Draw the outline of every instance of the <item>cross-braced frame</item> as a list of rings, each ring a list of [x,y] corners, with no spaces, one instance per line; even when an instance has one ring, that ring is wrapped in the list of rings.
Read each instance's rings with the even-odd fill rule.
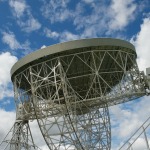
[[[16,120],[13,126],[3,140],[0,144],[0,149],[3,150],[41,150],[41,149],[37,147],[34,143],[30,128],[30,127],[27,120],[26,121],[20,120]]]
[[[81,150],[85,149],[90,150],[98,149],[103,150],[110,150],[111,146],[111,139],[110,122],[108,106],[128,101],[139,97],[145,94],[144,88],[145,84],[143,74],[139,72],[136,62],[136,53],[127,49],[113,46],[115,47],[92,47],[80,50],[80,53],[78,50],[68,53],[57,55],[50,55],[46,57],[34,64],[34,63],[19,73],[14,76],[15,93],[19,95],[16,99],[16,105],[22,104],[24,111],[20,118],[29,119],[33,119],[37,118],[39,126],[47,144],[51,150],[73,150],[71,149]]]

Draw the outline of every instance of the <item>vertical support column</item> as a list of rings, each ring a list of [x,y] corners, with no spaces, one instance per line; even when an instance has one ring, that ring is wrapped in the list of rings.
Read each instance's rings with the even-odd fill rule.
[[[21,144],[22,146],[21,141],[21,136],[22,132],[21,134],[23,126],[22,121],[16,121],[14,125],[14,127],[13,132],[14,136],[11,140],[10,145],[10,150],[15,150],[13,149],[17,150],[21,150]]]
[[[20,120],[16,120],[16,121],[11,129],[8,133],[6,137],[4,139],[0,144],[0,149],[3,150],[8,150],[6,149],[13,150],[41,150],[36,146],[35,146],[31,132],[27,119],[26,121],[24,120],[25,121]]]
[[[46,138],[43,132],[42,131],[42,130],[40,126],[39,119],[37,113],[38,108],[37,107],[37,102],[35,92],[36,94],[35,89],[35,88],[33,84],[33,76],[32,69],[30,66],[29,70],[30,74],[30,83],[31,87],[32,101],[34,108],[35,113],[38,124],[40,128],[42,134],[46,143],[47,143],[47,147],[48,146],[50,150],[53,150],[50,146],[46,139]],[[41,111],[39,114],[42,115]],[[39,117],[42,118],[42,116]]]
[[[18,82],[17,77],[15,77],[14,80],[14,98],[16,106],[16,120],[13,126],[13,127],[10,132],[12,134],[11,137],[12,137],[9,142],[10,146],[10,150],[20,150],[24,149],[25,150],[29,150],[33,149],[36,150],[37,148],[37,146],[35,146],[31,132],[29,124],[29,118],[24,116],[26,116],[25,108],[26,102],[24,96],[20,91],[19,93],[20,88],[19,81]]]

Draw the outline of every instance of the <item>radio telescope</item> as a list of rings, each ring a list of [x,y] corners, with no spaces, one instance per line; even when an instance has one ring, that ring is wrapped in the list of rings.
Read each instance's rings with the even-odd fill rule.
[[[50,46],[32,53],[23,58],[14,65],[11,71],[11,77],[14,85],[15,101],[17,109],[16,120],[14,127],[19,126],[14,135],[13,142],[10,143],[16,150],[27,149],[21,141],[24,134],[23,127],[27,125],[30,120],[37,119],[39,127],[46,142],[50,150],[111,150],[111,129],[109,111],[107,107],[129,101],[145,95],[145,90],[144,88],[146,84],[143,72],[140,73],[136,62],[137,55],[134,46],[128,42],[119,39],[103,38],[95,38],[93,39],[86,39],[67,42]],[[30,136],[29,132],[26,132],[26,137]],[[28,127],[26,131],[30,130]],[[26,143],[29,145],[27,140]]]

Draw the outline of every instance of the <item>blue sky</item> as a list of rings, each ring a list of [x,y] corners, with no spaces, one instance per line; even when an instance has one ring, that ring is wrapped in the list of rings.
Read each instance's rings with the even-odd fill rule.
[[[100,37],[110,37],[123,39],[131,42],[135,45],[138,57],[137,60],[140,70],[145,70],[146,67],[150,67],[150,26],[150,0],[73,0],[29,0],[31,1],[23,0],[0,0],[0,75],[0,117],[5,117],[5,120],[0,120],[0,137],[6,133],[15,119],[15,110],[13,98],[12,84],[10,78],[10,70],[12,66],[17,60],[30,53],[40,48],[61,42],[78,39]],[[113,148],[114,150],[117,148],[118,144],[129,137],[130,133],[140,125],[149,115],[150,110],[149,109],[148,104],[150,104],[148,96],[139,100],[121,105],[115,106],[110,108],[112,126]],[[45,150],[46,150],[46,146],[43,144],[39,145]],[[11,123],[7,124],[8,119]],[[141,149],[137,146],[136,150]],[[120,129],[124,127],[124,131]],[[116,132],[119,132],[117,136]]]

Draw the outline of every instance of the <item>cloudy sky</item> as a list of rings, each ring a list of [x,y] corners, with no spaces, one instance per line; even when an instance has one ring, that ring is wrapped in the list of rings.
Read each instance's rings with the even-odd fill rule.
[[[140,70],[145,70],[145,68],[150,67],[150,0],[35,0],[0,0],[0,119],[0,142],[2,138],[8,131],[12,125],[15,119],[15,109],[13,97],[12,85],[10,77],[10,70],[12,66],[17,60],[30,53],[40,48],[61,42],[66,41],[85,38],[102,37],[110,37],[123,39],[131,42],[135,45],[138,57],[137,60]],[[112,128],[112,149],[116,150],[122,142],[128,138],[134,130],[140,126],[140,124],[146,120],[150,113],[150,97],[144,97],[135,101],[120,105],[115,106],[110,108]],[[135,150],[141,150],[146,147],[142,136],[135,147]],[[33,132],[34,136],[39,136],[40,134],[36,125],[34,122],[30,125],[33,127]],[[45,143],[36,138],[36,141],[43,150],[47,150]]]

